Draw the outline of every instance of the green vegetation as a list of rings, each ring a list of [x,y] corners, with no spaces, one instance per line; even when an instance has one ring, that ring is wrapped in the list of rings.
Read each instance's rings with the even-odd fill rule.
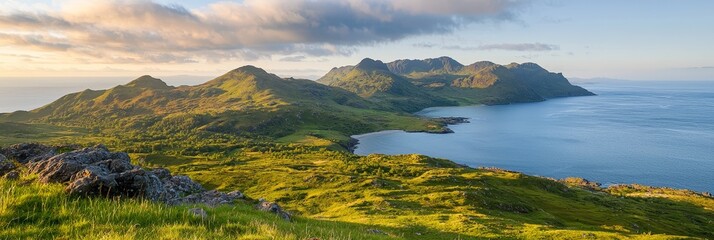
[[[456,239],[509,237],[514,238],[657,238],[668,239],[680,236],[711,238],[714,231],[714,199],[691,191],[634,186],[620,186],[593,190],[592,186],[575,179],[562,182],[498,169],[472,169],[445,160],[416,155],[385,156],[381,155],[359,156],[318,146],[261,142],[243,142],[223,136],[204,135],[199,139],[180,141],[174,139],[176,145],[168,147],[165,139],[138,141],[110,141],[113,148],[128,151],[135,149],[156,149],[131,153],[133,161],[147,167],[168,167],[171,171],[188,175],[209,188],[223,190],[239,189],[249,196],[278,202],[299,217],[295,223],[286,223],[272,215],[251,210],[250,204],[208,208],[211,223],[191,218],[185,211],[191,206],[170,207],[138,200],[123,201],[96,199],[68,198],[57,185],[39,185],[26,179],[16,182],[1,180],[0,184],[5,191],[0,204],[6,211],[0,214],[0,222],[7,228],[1,235],[18,236],[30,224],[47,236],[76,236],[101,232],[116,233],[118,237],[146,238],[157,233],[165,233],[169,236],[187,238],[234,238],[239,237],[303,239],[314,236],[322,239],[375,238],[431,239]],[[243,226],[232,233],[224,230]],[[370,229],[379,230],[378,234],[370,234]],[[322,141],[330,140],[314,137]]]
[[[29,178],[16,181],[0,180],[0,238],[5,239],[174,239],[294,239],[298,240],[314,238],[321,239],[386,239],[390,236],[369,233],[370,226],[365,225],[297,218],[290,222],[284,221],[275,215],[256,210],[248,203],[242,203],[230,206],[220,206],[213,208],[202,206],[170,206],[134,199],[69,198],[59,184],[41,185]],[[188,210],[193,207],[201,207],[207,210],[208,217],[204,219],[190,214]],[[400,238],[397,234],[392,238]]]
[[[369,59],[364,60],[354,67],[348,66],[334,69],[317,81],[333,86],[339,87],[358,94],[376,102],[387,102],[394,100],[402,99],[404,95],[411,96],[417,96],[414,92],[419,92],[421,99],[431,99],[433,103],[418,103],[405,104],[412,108],[419,109],[434,105],[445,105],[502,104],[543,101],[550,98],[594,95],[581,87],[571,85],[563,75],[549,72],[534,63],[500,65],[489,62],[478,62],[466,66],[448,57],[419,60],[399,60],[385,64]],[[403,85],[418,86],[416,91]],[[402,110],[412,110],[408,108]]]
[[[442,97],[431,94],[424,89],[414,85],[410,81],[403,77],[391,72],[383,62],[366,58],[354,67],[335,68],[324,77],[317,81],[355,93],[387,109],[392,110],[411,112],[415,112],[428,107],[441,106],[456,105],[456,102],[450,101]]]
[[[347,90],[298,79],[283,79],[254,67],[242,67],[199,86],[171,87],[146,75],[128,84],[101,91],[88,90],[68,95],[37,110],[0,115],[0,146],[31,141],[55,144],[106,145],[112,150],[128,152],[134,163],[146,167],[166,167],[175,173],[188,175],[210,189],[239,190],[254,199],[262,198],[276,202],[299,217],[294,223],[285,222],[270,214],[253,210],[251,203],[206,208],[210,218],[203,220],[190,216],[186,210],[194,206],[169,206],[143,201],[68,197],[58,185],[38,185],[29,175],[18,181],[0,180],[0,238],[75,238],[85,236],[105,236],[109,238],[178,238],[309,239],[463,239],[482,238],[561,239],[584,238],[714,238],[714,198],[690,191],[631,185],[602,188],[577,177],[559,181],[496,169],[472,169],[446,160],[417,155],[386,156],[382,155],[358,156],[347,151],[353,143],[350,135],[388,129],[444,132],[444,122],[414,116],[408,112],[424,106],[451,104],[498,103],[541,100],[574,93],[562,88],[562,75],[549,73],[536,65],[526,64],[502,66],[486,62],[465,66],[447,58],[441,58],[398,64],[364,61],[357,67],[335,69],[327,80]],[[339,85],[346,75],[356,85]]]

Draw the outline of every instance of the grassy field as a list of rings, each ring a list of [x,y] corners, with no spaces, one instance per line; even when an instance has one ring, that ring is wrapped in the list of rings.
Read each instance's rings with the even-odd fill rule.
[[[13,133],[0,135],[3,143],[7,144],[29,140],[53,143],[106,144],[114,151],[128,151],[133,162],[146,167],[167,167],[173,172],[190,176],[208,188],[228,191],[239,190],[254,199],[262,198],[277,202],[298,217],[295,223],[286,223],[272,215],[253,210],[250,203],[207,209],[211,218],[207,220],[194,219],[186,212],[191,206],[168,206],[137,200],[120,201],[116,200],[69,198],[57,185],[38,185],[29,178],[16,182],[1,180],[2,197],[0,204],[0,238],[62,238],[71,239],[81,236],[146,239],[161,236],[180,238],[308,239],[314,237],[321,239],[444,239],[511,238],[519,239],[626,238],[668,239],[689,237],[714,239],[714,199],[691,191],[657,188],[635,185],[593,190],[580,186],[578,181],[561,182],[497,169],[472,169],[445,160],[416,155],[387,156],[383,155],[359,156],[346,152],[343,146],[348,139],[342,132],[307,127],[295,133],[276,140],[246,138],[228,134],[193,131],[170,134],[148,131],[137,131],[90,133],[63,127],[2,124]]]
[[[599,238],[663,237],[690,236],[711,238],[714,231],[714,200],[689,191],[669,189],[626,188],[626,191],[614,188],[601,191],[591,191],[547,179],[501,170],[464,168],[451,162],[417,155],[390,156],[376,155],[361,157],[333,151],[307,151],[298,148],[253,152],[240,152],[229,161],[213,161],[207,160],[175,164],[159,156],[145,158],[147,163],[164,166],[187,175],[218,189],[242,189],[250,196],[265,198],[283,203],[286,207],[306,217],[364,224],[370,224],[397,229],[415,239],[484,238],[508,237],[515,238],[579,238],[583,236]]]
[[[39,185],[31,177],[17,181],[0,180],[0,239],[381,239],[404,238],[398,235],[375,234],[373,226],[329,221],[324,221],[298,217],[291,222],[284,221],[275,215],[255,210],[249,202],[230,206],[220,206],[213,208],[205,206],[169,206],[141,200],[123,200],[72,198],[65,195],[62,185]],[[188,210],[193,207],[200,207],[206,210],[208,217],[204,219],[190,214]]]

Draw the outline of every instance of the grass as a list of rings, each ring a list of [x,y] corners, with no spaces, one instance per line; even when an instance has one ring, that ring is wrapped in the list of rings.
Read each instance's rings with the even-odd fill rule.
[[[248,203],[220,206],[214,208],[203,206],[169,206],[137,199],[117,200],[94,198],[71,198],[65,195],[62,186],[56,184],[42,185],[26,178],[18,181],[0,180],[0,239],[192,239],[392,239],[404,239],[398,235],[386,235],[369,233],[373,226],[302,218],[295,218],[293,222],[287,222],[272,214],[256,210]],[[187,210],[193,207],[200,207],[205,209],[209,216],[205,219],[191,215]],[[390,231],[386,229],[380,231]]]
[[[594,192],[550,180],[502,170],[465,168],[447,161],[417,155],[357,157],[346,153],[331,151],[300,153],[284,148],[280,151],[264,152],[235,152],[237,160],[231,161],[164,156],[160,154],[139,155],[147,165],[164,165],[175,171],[185,173],[211,187],[225,190],[240,189],[253,198],[261,197],[278,202],[297,216],[293,222],[286,222],[271,214],[255,210],[250,202],[212,208],[204,206],[169,206],[137,199],[109,199],[68,197],[59,184],[37,184],[33,176],[25,176],[18,181],[0,180],[0,239],[37,238],[73,239],[90,236],[103,239],[169,239],[463,239],[484,238],[543,239],[639,239],[713,238],[714,200],[689,191],[669,189],[654,189],[641,186],[613,188]],[[189,215],[188,208],[203,207],[208,213],[208,219],[202,219]],[[642,195],[649,191],[657,197]]]
[[[183,238],[306,239],[312,237],[323,239],[368,239],[372,238],[437,239],[510,238],[520,239],[623,238],[714,238],[714,199],[691,191],[633,185],[594,190],[579,187],[580,181],[561,182],[502,170],[465,168],[450,161],[417,155],[388,156],[384,155],[356,156],[337,146],[348,138],[339,131],[312,129],[307,127],[295,134],[284,137],[278,141],[247,139],[227,134],[196,132],[164,134],[149,131],[141,133],[126,131],[111,135],[95,134],[69,138],[74,142],[86,145],[105,143],[115,151],[128,151],[134,163],[149,167],[166,167],[175,173],[188,175],[208,188],[223,190],[240,190],[254,199],[263,198],[280,203],[285,208],[299,216],[295,223],[282,222],[272,215],[254,211],[249,203],[208,209],[211,221],[196,221],[185,212],[190,206],[168,206],[137,200],[116,200],[71,198],[64,195],[60,185],[39,185],[26,178],[18,182],[1,180],[2,198],[0,204],[0,238],[74,238],[80,236],[100,236],[144,239],[160,236]],[[367,229],[377,229],[387,234],[370,234]]]
[[[51,141],[54,142],[66,142],[71,141],[77,137],[86,135],[88,131],[80,128],[75,128],[55,126],[47,124],[29,124],[9,122],[0,122],[0,146],[21,142]]]
[[[590,236],[598,238],[623,238],[642,237],[673,238],[684,236],[711,238],[714,227],[713,199],[687,191],[675,190],[656,196],[643,196],[641,190],[631,190],[626,194],[609,194],[609,190],[593,192],[546,179],[506,171],[464,168],[447,161],[415,155],[392,156],[374,155],[366,157],[331,151],[303,151],[298,148],[291,150],[285,148],[262,152],[243,152],[234,156],[234,161],[206,161],[166,166],[175,171],[181,172],[219,189],[241,189],[250,196],[261,197],[276,201],[305,217],[374,225],[398,229],[416,239],[449,239],[457,237],[478,238],[508,237],[529,239],[533,237],[549,238]],[[152,163],[161,165],[162,159],[155,158]],[[444,237],[446,233],[457,234]]]

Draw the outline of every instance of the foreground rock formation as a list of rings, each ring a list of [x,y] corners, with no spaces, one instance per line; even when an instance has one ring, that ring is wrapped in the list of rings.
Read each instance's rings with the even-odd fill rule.
[[[173,175],[166,169],[161,168],[146,170],[138,166],[131,164],[128,154],[121,152],[110,152],[103,144],[88,148],[84,148],[58,154],[58,148],[39,144],[18,144],[0,150],[0,175],[9,178],[19,178],[19,173],[15,170],[17,166],[13,161],[25,165],[31,174],[37,174],[39,183],[61,183],[66,185],[65,189],[69,194],[84,196],[145,198],[149,200],[173,205],[180,204],[205,204],[211,206],[223,204],[231,204],[239,200],[248,200],[241,192],[237,191],[226,193],[213,190],[208,191],[188,177],[180,175]],[[275,203],[260,201],[256,208],[266,211],[273,212],[284,219],[290,220],[290,214],[284,211]]]

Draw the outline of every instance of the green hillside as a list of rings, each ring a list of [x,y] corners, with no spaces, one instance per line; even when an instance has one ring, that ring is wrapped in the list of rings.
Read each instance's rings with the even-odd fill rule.
[[[492,104],[538,101],[554,97],[587,95],[558,74],[550,73],[534,64],[513,64],[505,66],[484,62],[464,66],[442,59],[390,65],[367,59],[356,66],[333,69],[321,82],[279,77],[252,66],[241,67],[200,85],[172,87],[155,78],[143,76],[127,84],[104,90],[88,90],[68,95],[36,110],[0,115],[0,148],[23,142],[38,142],[66,146],[92,146],[101,142],[114,151],[127,152],[133,163],[145,168],[166,167],[174,173],[188,175],[208,189],[241,191],[252,199],[264,198],[278,203],[297,217],[292,223],[253,209],[250,203],[206,208],[210,218],[198,220],[185,212],[192,206],[170,206],[139,199],[116,199],[69,197],[58,185],[37,183],[33,176],[20,167],[23,175],[19,180],[0,180],[0,238],[76,238],[80,236],[104,236],[108,239],[192,238],[201,239],[461,239],[488,238],[527,239],[623,239],[638,238],[649,239],[714,238],[714,199],[708,194],[682,190],[631,185],[618,185],[605,188],[578,178],[555,180],[498,169],[474,169],[446,160],[417,155],[386,156],[382,155],[358,156],[348,151],[354,143],[350,135],[389,129],[442,132],[446,130],[443,120],[425,119],[409,114],[426,106],[481,103]],[[397,66],[401,74],[392,73]]]
[[[570,239],[577,238],[600,239],[674,239],[695,238],[708,239],[714,237],[714,198],[690,191],[632,185],[622,185],[602,188],[581,179],[573,178],[559,181],[498,169],[473,169],[445,160],[416,155],[387,156],[383,155],[358,156],[348,153],[305,145],[234,142],[214,136],[204,136],[197,139],[174,140],[175,146],[165,146],[166,139],[138,141],[109,141],[113,148],[134,151],[130,155],[134,162],[150,168],[161,166],[189,176],[208,188],[229,191],[237,188],[252,198],[263,198],[278,202],[296,216],[294,222],[286,222],[274,215],[253,210],[249,203],[214,207],[200,205],[170,206],[139,200],[109,200],[93,198],[68,197],[59,185],[35,183],[32,174],[19,180],[0,180],[0,187],[7,190],[0,193],[0,236],[15,238],[34,236],[50,238],[100,234],[109,239],[148,239],[160,234],[165,238],[225,239],[305,239],[312,237],[324,239],[443,239],[505,238],[514,239]],[[192,206],[207,209],[210,218],[202,220],[187,213]],[[140,145],[152,145],[144,154],[136,151]]]
[[[127,84],[105,90],[88,90],[67,95],[45,106],[28,112],[22,111],[0,115],[0,122],[14,122],[46,124],[87,129],[95,132],[136,131],[140,132],[153,131],[159,134],[172,133],[198,129],[211,132],[233,134],[249,138],[262,137],[279,138],[297,134],[293,139],[305,138],[313,131],[321,131],[340,136],[337,144],[348,145],[347,135],[387,129],[404,129],[416,131],[443,131],[445,125],[437,121],[416,117],[401,111],[390,111],[381,104],[366,100],[356,94],[334,87],[327,86],[308,80],[279,77],[252,66],[245,66],[229,72],[203,84],[194,86],[170,87],[160,80],[145,75]],[[409,91],[420,90],[406,82]]]
[[[423,89],[416,86],[405,78],[391,72],[386,64],[380,61],[366,58],[354,67],[349,67],[335,68],[317,81],[331,86],[341,88],[359,95],[387,109],[411,112],[415,112],[428,107],[455,105],[455,102],[446,100],[446,99],[429,93]]]
[[[382,87],[392,79],[401,78],[417,86],[432,98],[437,99],[444,105],[502,104],[543,101],[550,98],[594,95],[581,87],[571,85],[562,74],[552,73],[533,63],[501,65],[485,61],[464,65],[448,57],[440,57],[421,60],[400,60],[394,61],[378,67],[382,75],[376,77],[356,70],[362,63],[354,67],[348,66],[334,69],[317,81],[328,85],[338,87],[369,97],[377,93],[384,93],[381,98],[374,98],[382,101],[399,98],[394,94],[389,94],[389,88]],[[371,58],[362,61],[374,62]],[[375,83],[383,83],[381,86]]]

